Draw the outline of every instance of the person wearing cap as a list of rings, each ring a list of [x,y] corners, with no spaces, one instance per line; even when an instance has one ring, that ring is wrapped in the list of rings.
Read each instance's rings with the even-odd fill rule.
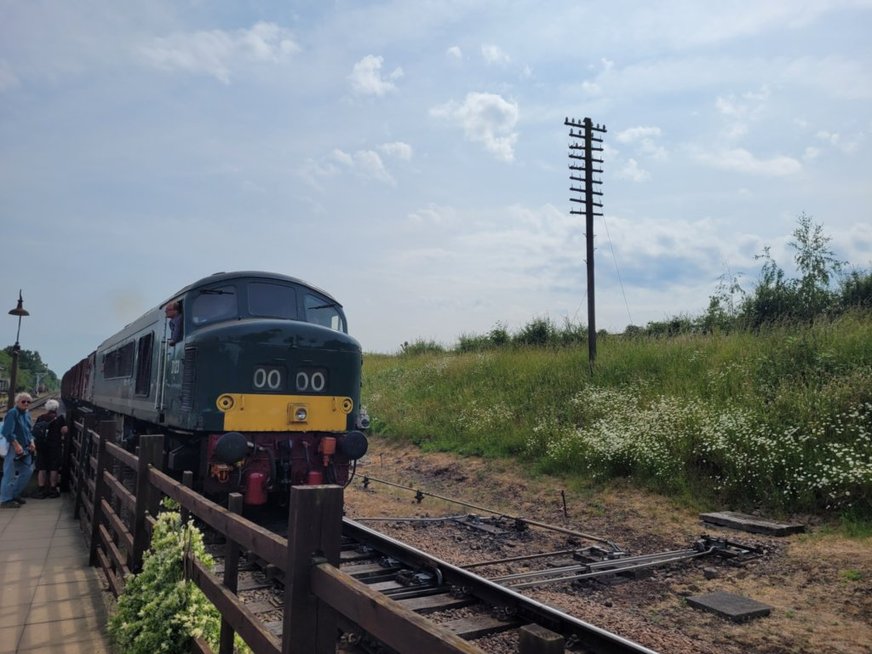
[[[9,443],[8,453],[4,460],[3,477],[0,487],[0,509],[16,509],[25,503],[22,494],[28,483],[32,474],[32,463],[37,450],[31,433],[32,421],[28,410],[33,399],[29,393],[20,393],[15,396],[14,407],[7,412],[3,422],[2,435]]]
[[[48,423],[43,431],[44,437],[37,439],[37,448],[38,452],[36,461],[38,489],[33,496],[40,499],[60,497],[59,486],[60,471],[62,460],[63,437],[68,431],[64,416],[58,415],[59,403],[56,399],[48,399],[45,404],[46,413],[37,418],[33,432],[38,433],[36,426],[44,422]]]

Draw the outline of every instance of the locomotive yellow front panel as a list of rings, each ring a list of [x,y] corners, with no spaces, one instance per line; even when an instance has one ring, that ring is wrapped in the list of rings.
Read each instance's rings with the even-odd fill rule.
[[[338,432],[347,430],[347,416],[353,409],[353,400],[349,397],[329,396],[275,395],[227,393],[219,396],[216,402],[218,409],[224,413],[224,430],[229,431],[327,431]]]

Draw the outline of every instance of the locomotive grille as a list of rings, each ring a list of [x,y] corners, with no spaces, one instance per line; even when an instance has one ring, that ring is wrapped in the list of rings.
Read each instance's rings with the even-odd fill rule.
[[[195,369],[196,347],[186,347],[184,357],[182,375],[181,400],[181,410],[188,411],[193,408],[193,394],[196,374]]]

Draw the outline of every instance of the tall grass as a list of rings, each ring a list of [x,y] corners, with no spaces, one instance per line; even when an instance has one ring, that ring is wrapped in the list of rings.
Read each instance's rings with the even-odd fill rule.
[[[606,337],[599,342],[596,370],[589,372],[586,346],[512,346],[455,352],[426,349],[413,356],[365,356],[363,400],[374,419],[374,429],[387,437],[410,439],[425,448],[496,457],[516,456],[538,470],[596,482],[622,477],[658,491],[691,496],[700,502],[742,508],[760,507],[781,512],[848,511],[855,516],[872,517],[872,321],[869,313],[858,312],[811,325],[774,327],[762,332],[662,337]]]

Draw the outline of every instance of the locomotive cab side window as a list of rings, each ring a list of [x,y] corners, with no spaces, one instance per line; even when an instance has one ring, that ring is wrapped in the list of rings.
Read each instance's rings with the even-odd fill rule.
[[[191,302],[191,321],[194,326],[200,326],[210,323],[238,318],[239,314],[236,290],[234,286],[228,285],[212,288],[203,289]]]
[[[248,286],[248,313],[253,316],[297,320],[297,305],[295,289],[289,286],[263,282],[250,282]]]
[[[151,375],[152,348],[154,333],[149,333],[138,339],[137,346],[135,394],[140,395],[148,395],[150,391]]]
[[[304,304],[306,315],[305,320],[311,323],[321,325],[337,331],[346,332],[344,317],[336,302],[327,299],[322,296],[316,295],[312,293],[306,293],[304,300]]]

